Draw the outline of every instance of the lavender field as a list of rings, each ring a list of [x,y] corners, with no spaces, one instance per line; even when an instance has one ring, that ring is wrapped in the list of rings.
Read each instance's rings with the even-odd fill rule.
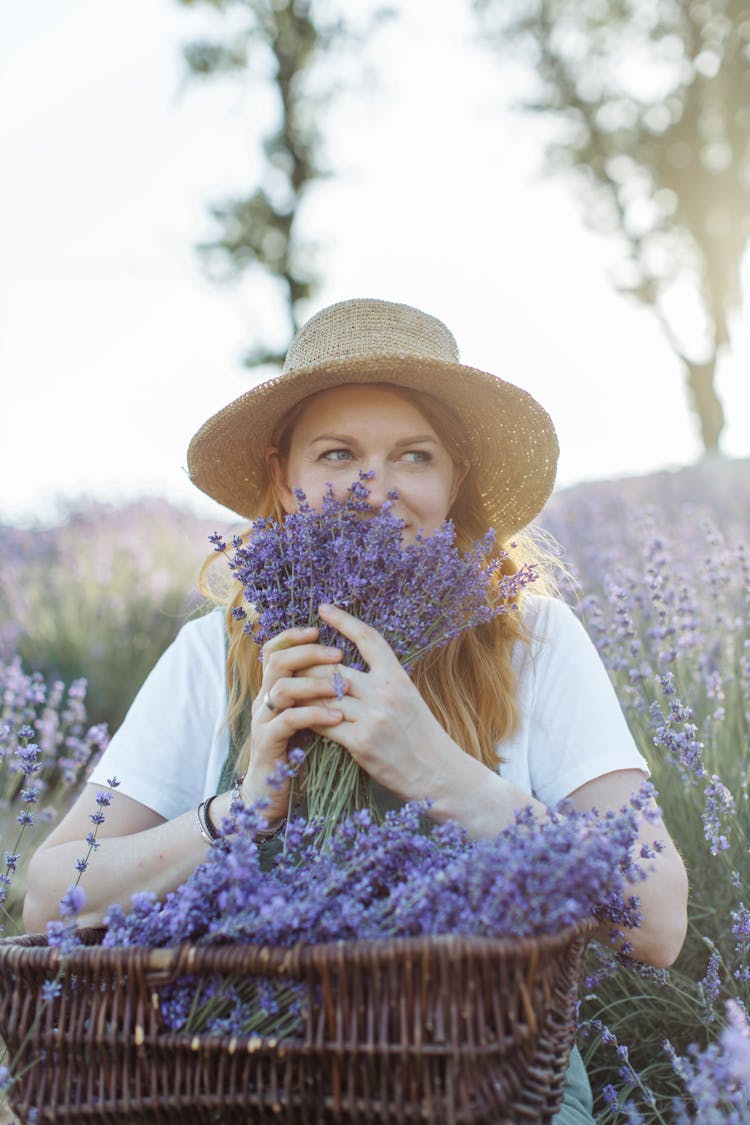
[[[738,1123],[750,1121],[750,1034],[745,1013],[750,1002],[750,537],[750,462],[714,461],[676,473],[578,487],[555,495],[544,515],[543,526],[561,545],[561,592],[579,613],[604,659],[640,748],[649,762],[669,828],[684,857],[691,880],[690,931],[679,961],[669,972],[622,967],[597,945],[591,950],[582,1001],[580,1043],[595,1092],[598,1122]],[[0,799],[3,803],[2,931],[17,932],[24,861],[45,829],[77,793],[89,761],[105,743],[147,671],[187,617],[201,608],[196,588],[197,569],[210,550],[206,523],[161,504],[142,503],[121,510],[90,505],[72,509],[65,526],[36,532],[0,526],[0,676],[4,700],[0,730]],[[38,744],[32,761],[24,744]]]

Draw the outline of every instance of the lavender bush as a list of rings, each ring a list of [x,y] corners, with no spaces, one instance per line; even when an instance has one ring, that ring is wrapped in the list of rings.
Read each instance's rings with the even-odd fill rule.
[[[88,770],[107,745],[109,737],[106,724],[89,725],[86,708],[86,682],[80,678],[67,688],[61,680],[47,684],[39,672],[27,673],[17,657],[6,664],[0,661],[0,857],[0,936],[13,937],[22,931],[21,914],[26,863],[45,833],[79,793]],[[0,1114],[4,1108],[4,1094],[13,1077],[12,1067],[0,1040]],[[97,821],[86,843],[89,851],[79,861],[77,874],[71,871],[71,881],[78,882],[96,845]],[[45,1000],[54,995],[59,984],[49,981]]]
[[[692,1105],[693,1089],[686,1079],[691,1051],[700,1053],[703,1078],[716,1060],[715,1084],[722,1083],[718,1044],[727,1025],[727,1010],[746,1012],[750,1001],[750,916],[748,890],[750,828],[748,777],[750,766],[750,463],[717,463],[657,480],[582,487],[556,497],[545,517],[545,525],[566,548],[566,595],[577,607],[608,668],[641,751],[648,760],[667,823],[686,862],[691,884],[689,933],[681,957],[669,972],[625,971],[592,953],[584,1010],[582,1048],[598,1095],[598,1120],[660,1122],[749,1120],[726,1107],[707,1112]],[[682,1099],[682,1117],[676,1118],[674,1098]]]
[[[0,868],[0,933],[20,933],[20,908],[23,891],[23,869],[29,856],[42,838],[41,829],[47,829],[80,792],[86,774],[109,742],[108,728],[103,724],[89,725],[86,708],[86,682],[78,679],[68,688],[59,680],[47,685],[39,672],[27,673],[17,658],[0,666],[0,843],[4,863]]]
[[[143,501],[117,508],[97,501],[74,504],[60,526],[27,528],[0,525],[0,661],[8,662],[17,657],[48,681],[56,679],[69,683],[82,677],[88,681],[92,721],[105,721],[114,730],[144,678],[199,600],[196,590],[197,570],[206,556],[209,528],[205,522],[162,501]]]

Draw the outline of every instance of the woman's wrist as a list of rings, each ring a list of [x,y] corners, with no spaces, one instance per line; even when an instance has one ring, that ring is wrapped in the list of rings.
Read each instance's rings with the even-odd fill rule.
[[[265,802],[263,813],[269,825],[275,824],[287,816],[289,795],[287,786],[272,786],[266,773],[257,769],[252,774],[250,770],[239,779],[239,787],[235,781],[235,789],[238,799],[247,807],[259,806],[260,802]]]
[[[513,822],[517,810],[531,806],[538,817],[543,818],[547,812],[546,806],[481,762],[461,751],[461,760],[453,764],[452,768],[437,772],[431,795],[430,817],[438,822],[454,820],[460,823],[474,838],[492,838]]]
[[[236,778],[233,789],[222,794],[216,794],[204,800],[198,805],[195,815],[198,829],[205,842],[210,846],[214,846],[226,835],[230,835],[233,829],[232,812],[238,802],[247,805],[242,793],[243,776]],[[269,817],[267,825],[255,833],[254,840],[258,843],[267,842],[277,837],[286,826],[287,815]]]

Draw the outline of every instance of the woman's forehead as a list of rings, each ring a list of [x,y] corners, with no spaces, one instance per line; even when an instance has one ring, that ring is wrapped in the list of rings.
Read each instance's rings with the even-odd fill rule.
[[[349,416],[353,419],[360,417],[367,422],[385,418],[394,422],[418,422],[420,426],[434,432],[433,428],[418,405],[396,387],[380,384],[346,384],[342,386],[324,389],[311,396],[303,404],[295,429],[304,423],[306,428],[310,425],[317,425],[328,418]]]

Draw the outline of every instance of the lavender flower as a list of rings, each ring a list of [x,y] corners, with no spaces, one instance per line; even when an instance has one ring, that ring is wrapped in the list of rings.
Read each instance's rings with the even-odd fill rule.
[[[60,902],[60,920],[52,921],[47,923],[47,936],[49,948],[57,948],[63,956],[70,954],[81,944],[77,931],[77,919],[85,903],[85,893],[76,883],[66,891]],[[55,982],[47,982],[52,989]]]
[[[734,1002],[727,1005],[728,1026],[724,1028],[718,1041],[699,1051],[695,1045],[691,1046],[685,1056],[680,1056],[668,1040],[663,1047],[691,1100],[673,1099],[673,1125],[742,1125],[750,1119],[750,1026],[745,1012]]]
[[[727,1001],[727,1017],[728,1025],[722,1032],[720,1039],[722,1049],[725,1055],[729,1071],[735,1081],[743,1088],[746,1095],[750,1098],[750,1022],[746,1013],[736,1001]]]
[[[33,737],[33,730],[28,724],[22,723],[18,730],[16,752],[10,763],[7,781],[11,780],[11,789],[19,793],[24,804],[14,819],[19,827],[11,848],[5,851],[5,871],[0,873],[0,909],[4,910],[11,884],[11,877],[16,872],[20,857],[20,848],[26,830],[34,824],[34,818],[30,808],[37,802],[39,789],[37,785],[28,783],[40,773],[39,746],[29,740]],[[3,738],[6,747],[10,748],[12,741],[12,726],[8,724],[4,727]]]
[[[76,858],[75,867],[78,874],[75,885],[77,887],[81,877],[88,868],[91,857],[98,848],[97,835],[101,826],[105,819],[103,809],[107,808],[111,803],[113,796],[112,792],[106,790],[97,792],[95,802],[97,807],[95,813],[89,814],[89,818],[96,827],[85,836],[85,841],[88,845],[88,851],[85,856]],[[120,786],[120,781],[115,777],[107,778],[107,783],[113,790]]]
[[[62,918],[78,917],[85,903],[85,895],[82,889],[77,884],[69,888],[65,893],[60,903],[60,913]]]
[[[735,952],[737,959],[737,967],[734,972],[735,980],[742,982],[750,982],[750,910],[745,906],[744,902],[740,902],[736,910],[731,912],[732,924],[731,932],[736,939]]]
[[[698,986],[704,1007],[704,1017],[707,1022],[712,1022],[716,1019],[715,1004],[720,992],[721,982],[720,973],[721,959],[719,954],[715,949],[710,955],[705,974]]]
[[[41,991],[41,998],[43,1003],[48,1003],[53,1001],[61,994],[62,988],[62,982],[56,979],[52,981],[48,980],[43,983]]]
[[[710,845],[711,854],[716,855],[721,851],[728,851],[729,845],[726,833],[726,826],[735,812],[735,802],[730,792],[717,775],[712,775],[705,787],[704,794],[705,801],[704,810],[701,818],[703,823],[705,836]]]
[[[79,885],[82,876],[87,869],[89,860],[96,846],[96,834],[104,818],[101,809],[109,806],[113,794],[108,791],[99,791],[96,796],[97,814],[89,814],[96,826],[94,830],[87,838],[89,849],[87,855],[76,859],[75,866],[77,873],[76,882],[67,889],[60,902],[60,919],[47,923],[47,939],[50,947],[59,949],[63,957],[72,952],[81,944],[77,929],[78,918],[85,904],[86,898],[84,890]],[[60,976],[44,983],[43,990],[43,999],[50,1000],[59,994],[60,987]],[[119,781],[113,777],[107,781],[114,789],[119,785]]]

